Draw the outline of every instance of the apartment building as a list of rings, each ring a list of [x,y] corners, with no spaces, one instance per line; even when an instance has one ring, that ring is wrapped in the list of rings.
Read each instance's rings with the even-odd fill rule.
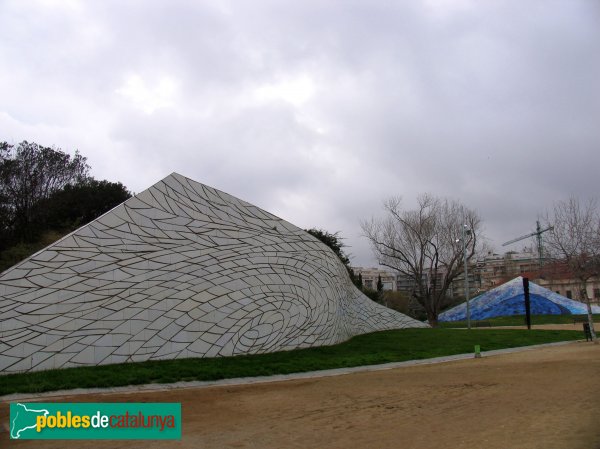
[[[516,252],[512,251],[502,254],[497,254],[490,251],[484,257],[479,259],[476,264],[476,269],[481,280],[481,290],[486,291],[494,288],[518,276],[535,271],[539,271],[539,259],[537,253],[528,250],[521,252]]]
[[[379,277],[380,275],[382,282],[384,291],[396,291],[396,275],[395,273],[378,268],[372,267],[368,268],[362,267],[352,267],[356,276],[361,274],[364,288],[365,287],[376,291]]]

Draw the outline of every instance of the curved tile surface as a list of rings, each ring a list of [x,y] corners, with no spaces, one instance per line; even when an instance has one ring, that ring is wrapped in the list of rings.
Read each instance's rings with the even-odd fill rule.
[[[0,275],[0,369],[2,373],[137,361],[191,357],[209,357],[268,352],[339,343],[358,334],[393,328],[422,327],[426,325],[371,301],[352,285],[345,268],[330,249],[301,229],[255,206],[177,174],[172,175]]]

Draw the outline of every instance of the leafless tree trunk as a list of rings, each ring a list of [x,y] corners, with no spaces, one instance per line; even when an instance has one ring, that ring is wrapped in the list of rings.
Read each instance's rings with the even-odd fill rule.
[[[546,238],[546,251],[551,258],[558,262],[562,262],[566,264],[575,278],[580,281],[582,297],[587,306],[588,318],[593,341],[597,343],[590,300],[587,291],[587,285],[590,278],[600,275],[600,211],[597,199],[591,199],[587,201],[583,201],[571,196],[568,200],[555,202],[552,212],[546,214],[544,218],[547,223],[551,223],[555,227]]]
[[[419,197],[417,210],[403,210],[400,198],[393,198],[383,203],[387,215],[382,219],[373,219],[360,223],[364,234],[369,240],[380,265],[386,266],[396,270],[411,280],[414,286],[412,294],[425,309],[430,325],[437,326],[439,314],[445,304],[447,292],[453,280],[463,273],[463,258],[462,229],[465,224],[470,231],[466,239],[467,259],[471,260],[477,253],[479,249],[478,243],[481,238],[481,220],[476,212],[467,208],[458,202],[434,197],[426,194]]]

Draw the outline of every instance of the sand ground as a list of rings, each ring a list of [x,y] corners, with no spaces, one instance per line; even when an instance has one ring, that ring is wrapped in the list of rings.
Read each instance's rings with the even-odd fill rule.
[[[581,342],[571,344],[491,357],[339,376],[248,385],[211,387],[140,393],[101,394],[56,398],[51,401],[131,402],[182,402],[183,436],[182,441],[7,441],[8,403],[0,403],[0,447],[73,448],[271,448],[532,448],[585,448],[600,449],[600,345]]]

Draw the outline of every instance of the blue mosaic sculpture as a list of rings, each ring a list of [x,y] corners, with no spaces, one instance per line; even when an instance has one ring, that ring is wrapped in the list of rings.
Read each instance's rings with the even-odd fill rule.
[[[472,320],[479,320],[502,316],[525,315],[525,310],[523,286],[523,278],[520,276],[471,300],[470,305],[470,316]],[[531,315],[587,314],[587,306],[581,302],[572,300],[540,286],[530,281],[529,285],[530,293]],[[439,315],[439,321],[461,321],[466,320],[466,303],[463,303]],[[600,313],[600,307],[592,306],[593,313]]]

